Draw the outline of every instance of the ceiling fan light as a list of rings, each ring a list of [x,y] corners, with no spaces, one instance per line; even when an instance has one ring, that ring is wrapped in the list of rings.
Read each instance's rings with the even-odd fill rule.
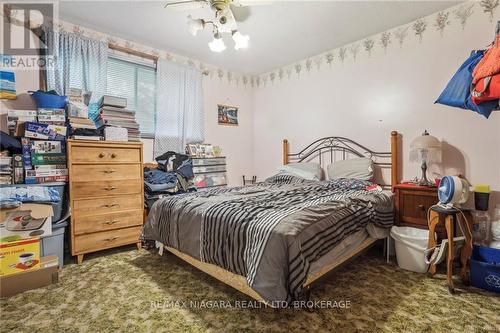
[[[227,48],[226,47],[223,40],[219,34],[215,34],[214,37],[214,38],[208,45],[211,51],[215,52],[219,52],[218,53],[223,51]]]
[[[196,36],[198,32],[198,31],[203,30],[204,26],[204,20],[202,19],[193,19],[191,15],[189,15],[187,25],[188,23],[188,29],[191,35]]]
[[[232,37],[235,43],[235,47],[234,45],[235,50],[236,50],[249,47],[248,46],[249,41],[249,37],[250,36],[241,34],[238,30],[232,32]]]

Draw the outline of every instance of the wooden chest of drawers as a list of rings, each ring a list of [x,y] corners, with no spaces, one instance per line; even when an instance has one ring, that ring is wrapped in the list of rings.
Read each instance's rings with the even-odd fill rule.
[[[71,227],[71,245],[72,255],[77,256],[77,262],[81,264],[84,254],[114,247],[135,243],[140,247],[139,237],[143,223],[144,194],[143,189],[143,150],[142,143],[111,142],[104,142],[73,140],[68,140],[67,146],[69,175],[70,201],[72,214]]]

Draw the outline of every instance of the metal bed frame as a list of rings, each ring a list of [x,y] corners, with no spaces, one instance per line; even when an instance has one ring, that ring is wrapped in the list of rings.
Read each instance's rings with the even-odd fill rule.
[[[344,160],[350,154],[360,157],[368,157],[374,159],[374,163],[380,167],[391,168],[391,186],[396,185],[398,177],[398,133],[394,130],[391,134],[391,152],[379,152],[373,151],[349,139],[341,137],[329,137],[320,139],[315,141],[297,153],[289,153],[289,147],[288,140],[283,140],[283,163],[287,164],[291,161],[303,162],[317,157],[322,160],[321,154],[330,152],[331,160],[333,163],[333,155],[335,151],[342,151]],[[247,284],[245,277],[238,275],[213,264],[203,262],[173,248],[164,246],[166,250],[207,274],[245,294],[260,302],[267,303],[264,299]],[[355,248],[350,249],[340,256],[333,262],[328,263],[319,271],[308,275],[304,287],[303,298],[309,301],[310,295],[310,288],[326,277],[329,273],[352,260],[362,253],[369,249],[377,240],[372,238],[368,238]],[[390,162],[385,161],[388,158]],[[163,247],[160,251],[161,254]]]

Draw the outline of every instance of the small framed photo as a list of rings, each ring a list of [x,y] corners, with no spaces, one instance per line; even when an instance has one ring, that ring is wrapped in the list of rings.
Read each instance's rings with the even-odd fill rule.
[[[190,156],[194,156],[194,157],[198,156],[198,151],[197,144],[189,144],[187,145],[188,147],[188,152]]]
[[[221,157],[222,155],[222,151],[220,147],[218,146],[213,146],[213,156],[216,157]]]
[[[205,147],[205,156],[203,157],[210,158],[214,157],[213,150],[213,146],[209,144],[204,145]]]
[[[227,125],[238,126],[238,107],[218,104],[218,124],[221,125]]]

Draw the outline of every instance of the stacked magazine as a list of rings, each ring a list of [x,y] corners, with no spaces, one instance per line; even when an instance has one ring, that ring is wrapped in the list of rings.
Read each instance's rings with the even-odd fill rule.
[[[100,109],[98,118],[96,122],[99,127],[101,125],[126,128],[128,133],[128,141],[140,141],[140,134],[139,125],[135,118],[135,111],[127,109],[127,99],[113,96],[105,95],[100,99],[99,103]]]

